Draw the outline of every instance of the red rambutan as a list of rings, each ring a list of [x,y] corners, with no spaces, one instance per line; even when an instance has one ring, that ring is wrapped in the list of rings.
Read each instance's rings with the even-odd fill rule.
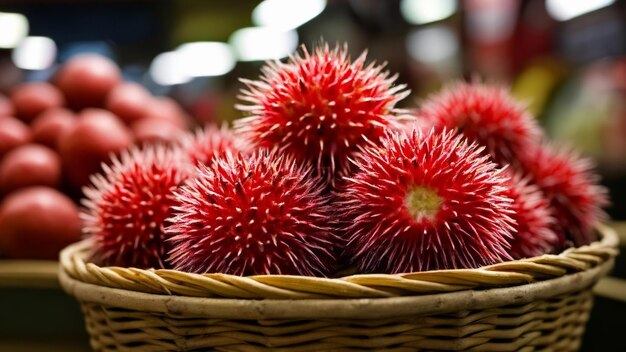
[[[159,146],[149,146],[142,150],[134,148],[121,154],[120,158],[113,158],[110,165],[103,165],[103,174],[97,174],[91,177],[93,186],[84,188],[85,198],[82,203],[86,208],[82,215],[84,223],[84,232],[94,240],[92,260],[104,265],[145,268],[164,268],[165,236],[164,227],[172,213],[172,207],[175,203],[174,191],[182,184],[189,174],[181,162],[181,157],[177,151]]]
[[[553,252],[558,244],[559,239],[553,230],[554,221],[549,206],[549,202],[536,185],[529,183],[528,178],[523,178],[519,173],[509,170],[510,184],[506,194],[513,200],[512,207],[513,212],[510,215],[516,223],[511,244],[510,254],[514,259],[518,259],[536,256]]]
[[[515,224],[511,217],[511,199],[506,194],[509,178],[482,152],[482,148],[475,144],[470,144],[455,131],[437,132],[433,128],[425,133],[416,130],[409,132],[390,132],[379,147],[366,148],[354,162],[357,173],[343,179],[346,187],[339,194],[339,204],[342,229],[347,239],[345,256],[363,272],[395,273],[456,268],[474,268],[511,259],[508,253],[509,244]]]
[[[250,105],[236,105],[239,109],[251,115],[235,122],[235,127],[253,145],[290,154],[297,160],[316,166],[316,173],[332,183],[337,171],[341,171],[347,164],[347,158],[357,151],[359,146],[372,142],[377,142],[384,134],[385,129],[397,125],[395,104],[408,95],[404,85],[393,86],[397,76],[384,71],[384,65],[366,64],[366,53],[351,63],[346,46],[342,48],[338,46],[331,51],[326,43],[311,54],[303,46],[301,55],[292,56],[287,63],[271,62],[264,67],[259,81],[242,80],[246,86],[239,98]]]
[[[194,166],[199,164],[210,165],[211,161],[217,156],[222,156],[228,152],[232,153],[241,152],[245,153],[249,151],[248,146],[243,141],[224,125],[219,129],[213,125],[206,125],[204,128],[196,130],[195,133],[186,133],[181,139],[181,146],[184,154]]]
[[[174,207],[175,213],[167,230],[171,234],[169,260],[177,270],[200,273],[223,273],[237,275],[275,274],[322,275],[328,274],[335,262],[333,253],[337,239],[328,225],[330,210],[320,182],[311,177],[311,170],[299,165],[289,157],[265,151],[258,151],[249,156],[227,153],[223,158],[216,158],[210,166],[199,165],[196,176],[188,181],[176,194],[179,204]]]
[[[542,133],[533,116],[502,87],[479,84],[457,83],[440,92],[430,96],[417,111],[418,117],[425,120],[437,128],[456,128],[471,141],[485,147],[487,152],[493,157],[496,162],[503,166],[510,163],[514,163],[523,149],[530,145],[539,143]]]
[[[592,171],[593,165],[590,160],[582,158],[570,150],[554,148],[551,144],[544,143],[540,145],[529,146],[521,156],[520,161],[521,172],[529,177],[531,182],[537,185],[549,201],[552,213],[556,220],[554,230],[562,239],[571,240],[576,247],[590,243],[597,238],[593,227],[599,222],[607,219],[607,215],[601,208],[609,204],[607,189],[599,185],[600,177]]]

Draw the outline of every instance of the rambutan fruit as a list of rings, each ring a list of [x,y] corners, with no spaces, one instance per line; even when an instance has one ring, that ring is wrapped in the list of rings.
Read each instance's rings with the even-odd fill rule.
[[[487,151],[499,165],[503,166],[515,162],[522,150],[530,145],[539,143],[542,133],[533,116],[502,87],[483,84],[456,83],[445,89],[428,97],[417,111],[418,117],[438,128],[456,128],[471,141],[485,147]]]
[[[575,246],[587,245],[596,239],[594,227],[597,223],[607,219],[607,214],[601,209],[609,204],[607,190],[599,184],[600,177],[593,170],[593,165],[591,161],[581,157],[572,151],[563,148],[559,149],[548,143],[528,146],[521,156],[520,161],[521,172],[529,177],[531,182],[537,185],[549,201],[552,213],[556,220],[554,229],[557,235],[573,242]]]
[[[174,208],[176,213],[166,231],[171,234],[169,260],[177,270],[200,273],[221,273],[237,275],[276,274],[291,274],[315,276],[328,274],[335,264],[334,249],[338,239],[328,224],[330,209],[321,183],[312,178],[310,169],[298,164],[290,157],[263,150],[255,152],[249,156],[227,153],[224,157],[216,158],[210,166],[199,165],[195,178],[190,178],[176,194],[179,203]]]
[[[488,157],[477,144],[470,144],[455,131],[438,132],[432,129],[424,133],[419,130],[391,132],[383,139],[382,146],[364,149],[359,157],[354,160],[356,173],[344,177],[345,187],[338,195],[337,207],[340,211],[341,227],[347,241],[345,256],[362,271],[368,273],[395,273],[458,268],[474,268],[511,259],[508,253],[515,223],[511,216],[511,198],[506,195],[510,179]]]
[[[288,63],[270,62],[264,67],[259,81],[242,80],[248,88],[242,90],[239,98],[246,103],[236,107],[251,116],[235,121],[235,127],[252,145],[268,149],[275,149],[293,156],[297,161],[312,164],[316,169],[316,174],[333,184],[336,174],[348,164],[347,159],[357,151],[359,146],[378,142],[383,135],[386,128],[392,128],[398,124],[396,103],[408,95],[404,85],[394,85],[397,76],[384,71],[384,65],[366,64],[366,52],[351,63],[346,46],[337,46],[331,51],[326,43],[310,53],[303,46],[301,54],[290,57]]]
[[[107,265],[144,268],[165,268],[165,236],[164,227],[172,213],[172,208],[175,203],[174,191],[182,184],[189,174],[177,151],[160,146],[148,146],[143,149],[134,148],[121,154],[120,158],[113,158],[110,165],[103,165],[103,173],[91,176],[92,186],[84,188],[85,197],[82,202],[85,208],[82,214],[85,234],[94,239],[92,260],[102,265]]]
[[[510,185],[507,191],[507,195],[513,200],[512,207],[513,212],[510,215],[516,223],[512,239],[510,240],[511,248],[509,252],[514,259],[518,259],[536,256],[553,252],[557,247],[560,241],[553,229],[554,221],[549,206],[549,202],[536,185],[529,183],[529,179],[521,176],[518,172],[508,169],[508,173],[510,177]]]
[[[184,154],[193,166],[200,164],[209,165],[214,158],[221,156],[228,152],[233,153],[240,152],[245,153],[249,152],[249,147],[242,139],[237,136],[224,124],[220,129],[213,125],[206,125],[204,128],[198,129],[194,132],[189,132],[183,135],[180,141],[181,146]]]

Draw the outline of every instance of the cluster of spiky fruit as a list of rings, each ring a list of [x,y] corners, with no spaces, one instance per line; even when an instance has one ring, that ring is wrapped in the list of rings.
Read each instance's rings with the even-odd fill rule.
[[[93,259],[107,265],[162,267],[198,273],[222,273],[238,275],[279,274],[322,276],[334,273],[339,262],[353,265],[362,273],[396,273],[440,269],[473,268],[509,260],[554,252],[570,242],[580,246],[594,240],[593,225],[604,217],[601,209],[607,197],[586,163],[569,154],[557,152],[542,142],[544,137],[532,117],[502,88],[479,84],[457,84],[425,101],[410,124],[395,104],[407,94],[382,67],[365,63],[365,54],[351,61],[346,48],[322,46],[310,53],[305,49],[285,63],[267,63],[259,81],[246,80],[241,99],[248,103],[237,106],[249,115],[235,122],[235,131],[210,127],[184,137],[169,149],[148,147],[125,154],[100,176],[93,177],[94,186],[87,191],[87,232],[95,239]]]

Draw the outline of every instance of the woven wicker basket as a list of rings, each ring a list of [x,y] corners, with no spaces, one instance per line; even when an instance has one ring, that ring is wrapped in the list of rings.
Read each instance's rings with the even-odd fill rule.
[[[612,268],[618,242],[615,233],[609,227],[599,226],[600,240],[588,246],[568,250],[558,255],[549,255],[499,264],[472,270],[447,270],[394,275],[356,275],[333,279],[286,276],[263,276],[241,277],[218,274],[198,275],[169,270],[144,270],[114,267],[100,267],[83,261],[89,242],[71,245],[61,253],[60,281],[64,289],[80,301],[93,348],[98,351],[160,351],[183,350],[254,351],[349,351],[368,350],[401,351],[429,350],[514,351],[573,351],[578,349],[592,305],[592,286]]]

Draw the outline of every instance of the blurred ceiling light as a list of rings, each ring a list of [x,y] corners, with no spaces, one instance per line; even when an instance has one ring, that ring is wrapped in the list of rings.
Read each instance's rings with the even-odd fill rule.
[[[163,86],[182,84],[191,80],[190,76],[186,74],[179,59],[179,55],[175,52],[164,52],[155,57],[152,62],[149,70],[152,80],[156,83]]]
[[[25,16],[15,13],[0,13],[0,48],[14,48],[27,36],[29,29],[28,21]]]
[[[566,21],[582,15],[608,6],[614,3],[616,0],[546,0],[546,8],[549,14],[555,19],[559,21]]]
[[[181,45],[175,51],[178,58],[178,63],[186,75],[190,77],[196,77],[219,76],[223,75],[231,71],[235,67],[236,61],[234,54],[228,44],[219,42],[195,42]]]
[[[288,56],[296,50],[298,43],[298,35],[295,30],[283,31],[268,27],[250,27],[240,29],[234,32],[229,39],[229,42],[235,51],[237,56],[240,61],[254,61],[278,59]]]
[[[317,16],[323,11],[326,6],[326,0],[265,0],[258,5],[252,12],[252,20],[255,25],[260,26],[271,27],[283,30],[289,30],[294,29],[304,24]]]
[[[19,68],[27,70],[43,70],[52,66],[56,58],[57,50],[56,44],[52,39],[45,37],[31,36],[33,37],[27,37],[21,41],[19,45],[12,51],[12,59],[14,64]]]
[[[406,37],[406,45],[409,55],[417,61],[428,64],[436,64],[452,58],[459,53],[459,41],[456,34],[449,28],[442,26],[435,26],[427,28],[414,30]]]
[[[439,21],[452,16],[457,10],[457,0],[402,0],[400,4],[401,13],[405,20],[410,23],[419,25]]]

